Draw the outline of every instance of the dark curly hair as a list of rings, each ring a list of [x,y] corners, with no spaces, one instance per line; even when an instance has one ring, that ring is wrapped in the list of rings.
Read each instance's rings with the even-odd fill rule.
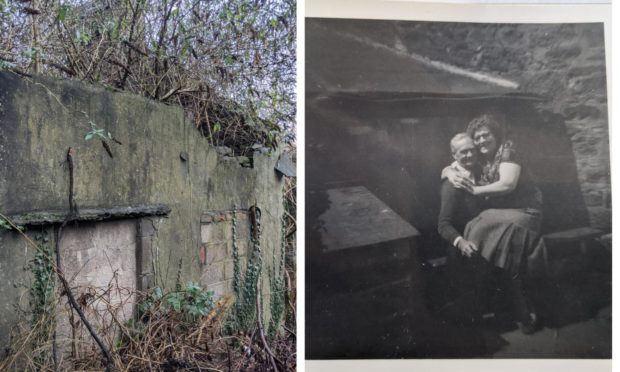
[[[486,127],[493,135],[498,143],[502,143],[504,139],[504,128],[501,122],[494,116],[490,114],[484,114],[471,120],[468,125],[466,131],[469,136],[473,138],[475,132],[481,129]]]

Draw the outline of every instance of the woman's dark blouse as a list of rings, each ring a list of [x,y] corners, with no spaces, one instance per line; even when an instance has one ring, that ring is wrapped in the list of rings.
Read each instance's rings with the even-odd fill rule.
[[[485,208],[533,209],[542,210],[542,194],[534,182],[529,171],[518,155],[514,143],[510,140],[506,140],[499,148],[493,162],[483,167],[482,174],[479,184],[482,185],[493,183],[499,180],[499,163],[508,162],[518,164],[521,168],[518,182],[516,188],[508,194],[497,196],[493,196],[485,197],[484,204]]]

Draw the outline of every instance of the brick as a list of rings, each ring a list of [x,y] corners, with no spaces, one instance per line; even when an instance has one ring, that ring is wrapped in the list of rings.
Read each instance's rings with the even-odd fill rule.
[[[211,239],[213,233],[212,231],[215,225],[211,224],[205,224],[201,225],[201,242],[204,243],[208,243]]]
[[[230,222],[222,222],[218,223],[206,224],[201,226],[201,239],[202,243],[209,243],[224,242],[232,239],[232,226]]]
[[[217,243],[209,243],[205,244],[206,254],[206,264],[209,265],[215,262],[224,261],[227,257],[228,259],[227,248],[228,243],[224,242]]]
[[[249,216],[248,212],[244,211],[237,211],[235,215],[237,222],[248,221],[249,217]]]
[[[246,240],[238,240],[237,243],[238,251],[240,256],[247,256],[249,252],[250,243],[249,240],[245,239]]]
[[[238,221],[236,226],[237,232],[237,237],[240,239],[249,238],[251,229],[250,230],[250,225],[249,221],[245,220],[247,221]]]
[[[221,262],[217,262],[210,265],[207,265],[203,272],[201,277],[200,282],[203,286],[207,286],[213,283],[216,283],[225,280],[225,266],[223,261]]]
[[[214,299],[216,300],[224,296],[225,295],[233,293],[232,282],[233,281],[229,280],[228,281],[224,281],[211,284],[206,287],[208,291],[213,291],[214,295]]]
[[[232,240],[232,222],[228,221],[224,223],[221,223],[220,236],[222,241],[227,241]]]
[[[225,264],[225,268],[224,272],[225,278],[226,280],[233,279],[234,277],[234,261],[232,260],[228,260],[224,262]],[[239,266],[242,267],[244,266]]]
[[[202,224],[206,224],[213,223],[213,216],[210,214],[203,214],[201,217],[200,221]]]
[[[201,265],[205,265],[206,263],[206,246],[203,244],[202,244],[199,249],[199,260]]]
[[[213,226],[212,234],[210,242],[225,242],[232,239],[232,227],[230,222],[221,222],[214,225]]]

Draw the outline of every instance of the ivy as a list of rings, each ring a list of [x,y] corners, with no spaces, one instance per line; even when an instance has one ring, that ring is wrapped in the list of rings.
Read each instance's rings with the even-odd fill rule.
[[[285,312],[286,299],[285,264],[285,250],[286,246],[285,235],[285,219],[282,217],[281,230],[281,235],[282,237],[279,254],[280,260],[276,264],[276,255],[274,251],[272,269],[270,273],[270,288],[271,292],[270,299],[270,308],[271,314],[269,330],[269,336],[274,337],[277,333]]]
[[[240,259],[237,245],[236,210],[233,210],[233,269],[234,271],[233,284],[236,302],[230,317],[228,326],[230,331],[240,331],[249,332],[254,325],[256,318],[256,297],[258,294],[258,284],[261,276],[262,266],[262,251],[260,243],[260,213],[257,212],[255,223],[252,224],[251,237],[250,241],[252,248],[252,252],[247,264],[244,277],[241,279]],[[255,211],[260,211],[256,207]]]
[[[0,227],[9,230],[14,230],[13,226],[6,220],[0,217]],[[23,226],[16,226],[17,230],[22,231],[24,231],[25,230]]]
[[[54,266],[52,260],[54,256],[53,250],[47,230],[43,230],[35,235],[35,240],[40,248],[35,253],[33,258],[26,267],[26,270],[30,271],[32,275],[32,283],[29,289],[30,319],[31,328],[33,333],[32,338],[33,355],[34,359],[41,363],[51,357],[45,350],[40,348],[39,346],[49,341],[56,327],[56,323],[54,314],[55,304],[55,275]]]

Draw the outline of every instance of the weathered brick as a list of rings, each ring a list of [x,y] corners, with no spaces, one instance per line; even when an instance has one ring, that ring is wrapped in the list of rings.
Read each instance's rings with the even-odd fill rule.
[[[203,243],[208,243],[225,242],[232,239],[232,226],[231,222],[221,222],[217,223],[205,224],[201,226],[201,239]]]
[[[237,235],[238,239],[245,239],[249,237],[250,237],[250,232],[251,230],[249,220],[244,220],[246,221],[239,221],[237,224]]]
[[[201,225],[201,239],[202,243],[208,243],[211,239],[213,232],[214,224],[208,223],[210,224],[205,224]]]
[[[249,240],[245,239],[246,240],[238,240],[237,243],[238,251],[240,256],[247,256],[249,251],[250,244]]]
[[[225,266],[223,261],[219,262],[216,262],[210,265],[207,265],[203,271],[200,281],[203,286],[207,286],[213,283],[216,283],[225,280]]]
[[[209,265],[215,262],[223,261],[228,258],[227,249],[227,242],[219,242],[217,243],[209,243],[205,244],[206,252],[206,264]]]
[[[225,295],[229,294],[233,292],[232,284],[232,280],[226,280],[228,281],[224,281],[211,284],[206,286],[207,291],[212,291],[214,294],[214,299],[218,299]]]
[[[201,217],[200,222],[203,224],[213,223],[213,217],[212,215],[207,213],[208,214],[203,214]]]
[[[224,262],[225,264],[225,279],[233,279],[234,277],[234,261],[232,260],[228,260]],[[239,266],[242,267],[244,266]]]

